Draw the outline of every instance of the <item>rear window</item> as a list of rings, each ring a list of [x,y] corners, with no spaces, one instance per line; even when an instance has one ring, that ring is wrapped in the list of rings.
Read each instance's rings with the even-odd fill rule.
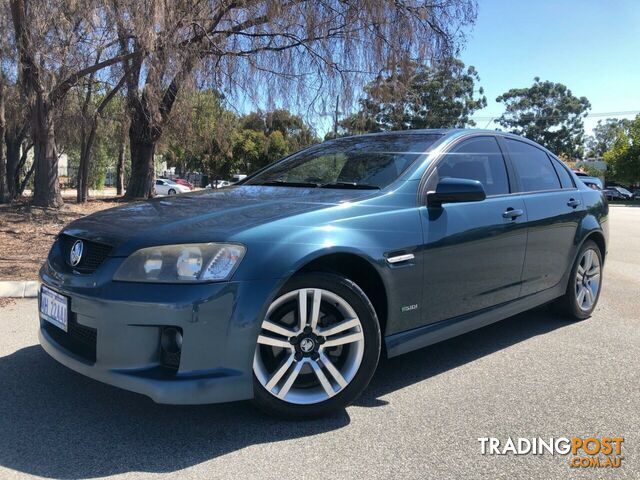
[[[562,188],[574,188],[575,186],[570,174],[565,166],[560,162],[552,157],[552,162],[555,168],[561,183]]]
[[[526,192],[552,190],[560,189],[561,185],[559,179],[548,155],[542,150],[526,143],[520,141],[509,139],[505,139],[506,144],[513,164],[520,182],[521,189]]]

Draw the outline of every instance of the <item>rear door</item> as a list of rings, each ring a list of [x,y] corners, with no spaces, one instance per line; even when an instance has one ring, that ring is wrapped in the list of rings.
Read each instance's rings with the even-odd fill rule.
[[[503,141],[516,175],[517,188],[522,192],[527,214],[527,247],[523,272],[521,297],[556,286],[571,264],[576,247],[577,228],[585,211],[581,195],[564,165],[541,149],[530,143],[505,137]]]
[[[424,238],[424,266],[423,323],[428,324],[462,315],[516,299],[520,291],[520,283],[526,244],[526,213],[523,199],[518,195],[511,195],[509,176],[501,149],[495,137],[489,135],[474,137],[464,140],[439,159],[427,182],[427,190],[433,190],[440,179],[447,177],[477,180],[483,184],[487,197],[484,201],[444,204],[440,207],[425,207],[421,209]]]

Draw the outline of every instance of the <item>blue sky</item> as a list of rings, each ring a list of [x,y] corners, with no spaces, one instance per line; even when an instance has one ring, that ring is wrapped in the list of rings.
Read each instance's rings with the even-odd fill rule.
[[[504,107],[494,101],[496,97],[511,88],[530,86],[535,76],[567,85],[576,96],[586,96],[591,102],[593,116],[586,119],[585,126],[588,133],[598,120],[597,114],[607,112],[640,111],[640,0],[584,0],[562,1],[540,0],[479,0],[479,10],[476,24],[467,34],[467,42],[460,56],[464,62],[477,68],[489,105],[476,114],[478,127],[483,128],[489,123],[488,117],[499,116]]]

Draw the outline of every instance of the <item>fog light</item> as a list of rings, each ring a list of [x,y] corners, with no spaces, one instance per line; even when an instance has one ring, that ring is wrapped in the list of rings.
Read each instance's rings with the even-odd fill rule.
[[[179,329],[172,327],[166,327],[162,329],[161,340],[161,346],[162,350],[168,353],[173,354],[180,352],[182,345],[182,341],[183,339],[181,331]]]

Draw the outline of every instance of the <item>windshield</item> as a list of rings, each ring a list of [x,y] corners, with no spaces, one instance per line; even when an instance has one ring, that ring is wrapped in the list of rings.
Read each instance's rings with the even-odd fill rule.
[[[426,153],[433,143],[442,136],[438,134],[413,134],[407,135],[390,134],[385,135],[350,137],[339,139],[311,147],[274,164],[248,181],[246,185],[275,185],[332,188],[367,188],[376,189],[383,188],[395,181],[409,166]]]
[[[631,192],[628,190],[622,187],[615,187],[615,189],[619,192],[627,195],[631,195]]]

